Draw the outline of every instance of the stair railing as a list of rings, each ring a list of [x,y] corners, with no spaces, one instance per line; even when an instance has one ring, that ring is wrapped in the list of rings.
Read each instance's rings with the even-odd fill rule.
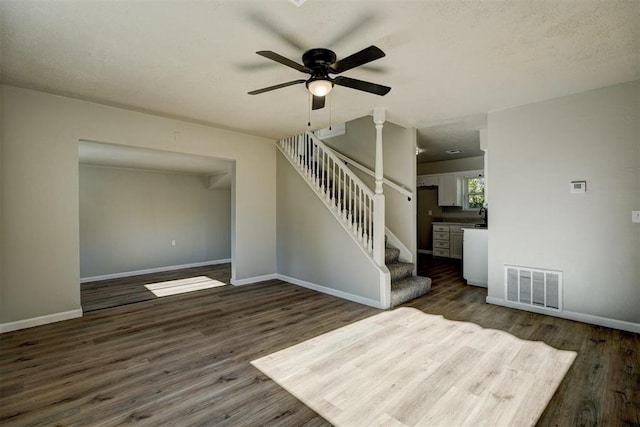
[[[345,165],[343,160],[335,154],[333,150],[309,132],[282,139],[278,143],[281,150],[308,180],[314,188],[321,196],[365,250],[373,257],[374,240],[379,239],[384,245],[384,233],[375,233],[379,229],[384,230],[384,224],[380,229],[374,226],[374,215],[376,199],[374,192],[370,189]],[[376,263],[380,264],[380,260],[376,259]],[[385,264],[382,259],[381,265]]]
[[[347,165],[351,166],[359,170],[373,178],[375,178],[375,172],[372,170],[340,152],[334,149],[334,153]],[[383,183],[390,188],[407,197],[410,201],[413,197],[413,192],[405,187],[387,178],[384,178]]]

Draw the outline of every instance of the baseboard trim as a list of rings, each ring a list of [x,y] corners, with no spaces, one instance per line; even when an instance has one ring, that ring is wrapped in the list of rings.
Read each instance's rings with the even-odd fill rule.
[[[537,313],[581,322],[620,330],[637,333],[640,333],[640,324],[631,322],[608,318],[582,313],[566,311],[551,312],[547,310],[522,305],[514,303],[498,298],[487,296],[486,303]]]
[[[432,250],[418,249],[417,252],[421,254],[431,254],[433,253]]]
[[[74,310],[42,316],[6,323],[0,324],[0,333],[4,333],[33,327],[48,324],[80,317],[84,316],[81,308]]]
[[[282,281],[316,291],[352,301],[375,308],[384,309],[383,304],[379,301],[364,297],[316,284],[302,280],[279,274],[278,273],[277,278]]]
[[[232,285],[237,286],[243,286],[265,281],[270,280],[278,279],[277,274],[273,273],[275,274],[270,274],[259,276],[252,277],[244,279],[231,279],[230,281]]]
[[[188,268],[222,264],[231,262],[231,258],[228,259],[224,259],[201,262],[178,265],[161,267],[156,268],[133,271],[109,274],[105,275],[81,278],[79,283],[87,283],[96,281],[120,278],[153,273],[163,272]]]

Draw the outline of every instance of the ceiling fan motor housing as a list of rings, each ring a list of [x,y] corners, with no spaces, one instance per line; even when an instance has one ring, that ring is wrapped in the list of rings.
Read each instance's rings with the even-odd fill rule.
[[[334,62],[335,64],[337,58],[335,53],[328,49],[318,48],[308,50],[304,53],[302,59],[305,66],[313,71],[313,74],[328,74],[328,69]]]

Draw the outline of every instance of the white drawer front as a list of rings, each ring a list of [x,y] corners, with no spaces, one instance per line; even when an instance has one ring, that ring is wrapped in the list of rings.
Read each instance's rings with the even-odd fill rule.
[[[449,257],[449,250],[447,249],[438,249],[434,248],[433,252],[433,256],[445,257]]]
[[[433,231],[444,232],[448,232],[449,230],[449,226],[447,225],[439,225],[433,224]]]
[[[437,248],[449,248],[449,241],[447,240],[435,240],[434,239],[433,244],[434,249]]]
[[[449,233],[441,232],[434,232],[433,235],[433,239],[436,240],[449,240]]]

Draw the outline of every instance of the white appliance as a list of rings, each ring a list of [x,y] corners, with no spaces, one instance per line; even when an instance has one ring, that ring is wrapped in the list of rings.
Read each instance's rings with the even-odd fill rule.
[[[488,229],[474,228],[463,228],[463,276],[467,281],[468,284],[478,286],[487,287],[488,281]]]

